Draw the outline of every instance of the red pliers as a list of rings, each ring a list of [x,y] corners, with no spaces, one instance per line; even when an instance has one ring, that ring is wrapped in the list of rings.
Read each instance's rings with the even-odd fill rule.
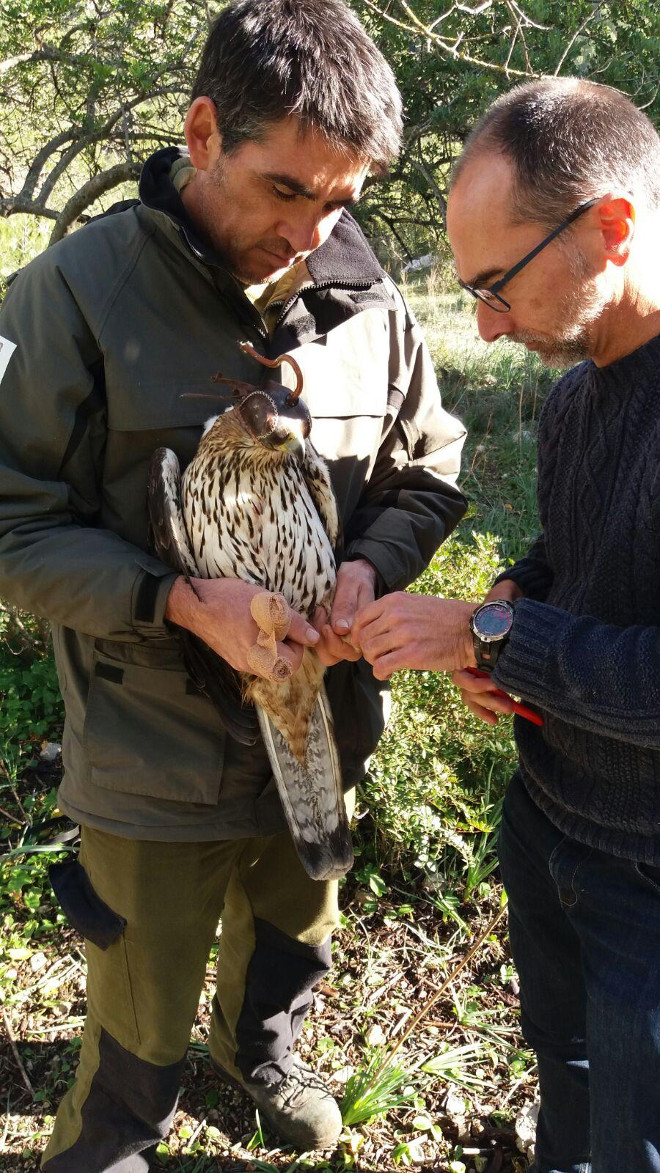
[[[536,712],[530,708],[516,701],[512,701],[513,708],[513,712],[538,726],[543,726],[544,722],[542,717]],[[489,674],[475,667],[470,666],[465,669],[474,676],[481,677],[488,677]],[[511,699],[503,690],[497,689],[494,694]]]

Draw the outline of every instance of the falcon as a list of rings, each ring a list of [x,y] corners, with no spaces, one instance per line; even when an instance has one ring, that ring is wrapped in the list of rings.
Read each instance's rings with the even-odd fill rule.
[[[161,447],[153,455],[149,476],[149,504],[154,550],[161,560],[188,578],[235,577],[283,596],[290,607],[311,619],[319,604],[330,614],[336,582],[335,554],[340,529],[336,502],[326,466],[310,444],[311,416],[301,397],[302,372],[291,354],[268,361],[245,342],[240,346],[264,366],[275,368],[286,362],[295,370],[297,387],[293,391],[269,378],[260,386],[214,376],[232,388],[234,404],[206,422],[196,455],[182,475],[176,453]],[[269,679],[250,673],[238,673],[192,633],[179,628],[187,667],[195,683],[213,701],[228,732],[243,744],[254,744],[260,729],[289,826],[301,861],[312,878],[325,879],[342,876],[352,864],[353,856],[331,714],[323,683],[324,668],[315,651],[306,647],[300,668],[286,679]]]

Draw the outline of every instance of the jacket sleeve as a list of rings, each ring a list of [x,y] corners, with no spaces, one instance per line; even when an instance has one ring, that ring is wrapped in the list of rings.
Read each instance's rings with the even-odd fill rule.
[[[418,325],[397,290],[403,309],[391,317],[388,415],[375,467],[346,533],[346,557],[367,559],[376,567],[384,592],[406,588],[427,567],[437,549],[464,515],[467,502],[456,487],[461,452],[466,433],[464,426],[443,409],[431,359]]]
[[[166,598],[175,575],[159,561],[98,524],[106,426],[103,362],[98,346],[55,258],[49,249],[14,280],[0,313],[0,340],[9,356],[0,384],[0,596],[20,608],[92,636],[136,641],[169,635],[163,620]]]
[[[515,617],[507,645],[499,657],[492,678],[503,689],[537,705],[570,724],[624,742],[656,749],[660,748],[660,628],[637,625],[625,628],[603,623],[591,617],[573,616],[562,609],[530,599],[520,599],[514,605]]]

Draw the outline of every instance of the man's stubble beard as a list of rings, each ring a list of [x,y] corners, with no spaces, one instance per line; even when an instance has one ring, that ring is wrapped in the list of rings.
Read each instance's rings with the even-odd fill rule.
[[[522,331],[509,336],[508,340],[529,345],[549,367],[569,368],[591,357],[593,351],[594,329],[610,301],[608,293],[593,279],[585,256],[580,252],[573,251],[567,255],[571,286],[562,299],[559,319],[561,324],[553,335],[538,335],[531,331]]]
[[[279,268],[263,264],[258,267],[249,264],[245,253],[261,247],[269,248],[269,243],[257,241],[242,250],[233,246],[232,238],[222,234],[214,227],[217,212],[211,206],[206,216],[207,234],[215,250],[222,260],[225,267],[240,284],[247,287],[269,283],[283,275],[296,259],[295,257],[289,264],[284,264]],[[215,195],[218,200],[226,199],[225,186],[225,170],[222,157],[217,160],[211,176]],[[280,241],[272,241],[272,251],[278,254],[281,247]]]

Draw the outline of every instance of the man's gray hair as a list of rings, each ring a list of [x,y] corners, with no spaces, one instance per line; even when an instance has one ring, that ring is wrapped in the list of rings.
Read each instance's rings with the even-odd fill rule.
[[[483,152],[501,152],[514,166],[513,215],[519,221],[535,220],[551,230],[582,203],[616,189],[627,191],[652,209],[660,209],[660,136],[647,116],[619,90],[582,79],[550,77],[518,86],[495,101],[471,132],[451,177],[454,184],[468,162]]]
[[[343,0],[235,0],[223,10],[213,26],[206,43],[191,97],[208,96],[215,104],[225,153],[229,153],[248,140],[259,140],[268,126],[291,114],[299,119],[303,129],[318,129],[333,145],[368,162],[373,173],[383,173],[400,150],[402,124],[401,100],[392,70]]]

